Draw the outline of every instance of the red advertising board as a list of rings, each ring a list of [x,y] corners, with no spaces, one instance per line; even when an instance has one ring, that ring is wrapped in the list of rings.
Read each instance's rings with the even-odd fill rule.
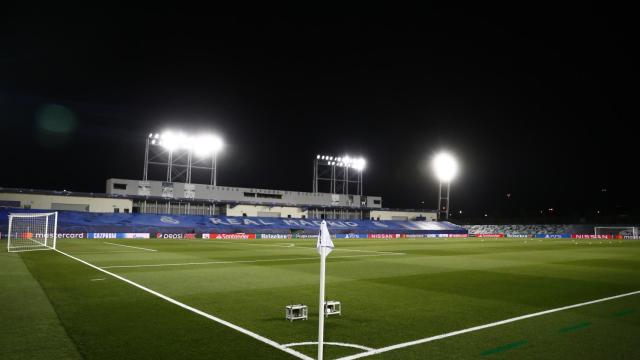
[[[475,234],[475,237],[480,237],[497,238],[503,238],[504,236],[504,234]]]
[[[256,239],[256,234],[236,233],[226,233],[216,234],[212,233],[210,234],[204,234],[202,235],[204,239]]]

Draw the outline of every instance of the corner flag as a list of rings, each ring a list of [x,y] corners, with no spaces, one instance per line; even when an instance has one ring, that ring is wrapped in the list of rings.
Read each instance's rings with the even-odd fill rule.
[[[318,253],[322,255],[322,248],[326,248],[325,255],[329,255],[329,253],[333,250],[334,246],[327,227],[326,221],[322,220],[320,227],[320,231],[318,237],[317,245],[317,249]]]
[[[318,360],[323,360],[323,341],[324,333],[325,303],[325,272],[326,256],[333,250],[334,246],[327,227],[326,221],[322,220],[320,227],[317,244],[317,250],[320,255],[321,260],[320,263],[320,274],[319,309],[319,320],[318,343]]]

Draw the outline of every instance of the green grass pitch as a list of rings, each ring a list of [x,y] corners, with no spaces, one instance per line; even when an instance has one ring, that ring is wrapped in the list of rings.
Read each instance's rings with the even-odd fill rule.
[[[342,301],[342,316],[330,316],[325,323],[325,341],[378,349],[529,314],[640,290],[640,242],[632,240],[512,239],[337,239],[335,251],[327,259],[326,299]],[[20,253],[0,252],[0,359],[297,359],[293,355],[159,297],[52,250]],[[113,240],[59,240],[58,249],[165,296],[283,345],[317,340],[319,262],[314,240],[153,240],[149,239]],[[411,346],[403,346],[368,358],[383,359],[640,359],[640,294],[636,294],[499,325]],[[285,321],[285,305],[301,303],[309,305],[309,321]],[[339,358],[367,351],[353,347],[326,345],[325,358]],[[316,345],[298,345],[289,348],[315,359]]]

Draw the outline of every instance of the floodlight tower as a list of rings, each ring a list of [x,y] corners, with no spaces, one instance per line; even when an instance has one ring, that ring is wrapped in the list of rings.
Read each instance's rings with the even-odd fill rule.
[[[217,186],[217,156],[223,145],[222,139],[220,137],[213,135],[205,135],[200,137],[194,146],[195,153],[200,156],[203,157],[211,156],[211,168],[210,185]]]
[[[143,180],[147,182],[149,165],[155,165],[166,167],[166,182],[172,182],[176,180],[183,180],[187,183],[191,183],[193,169],[206,170],[210,171],[210,184],[216,186],[217,184],[217,154],[223,148],[223,143],[220,137],[210,134],[201,134],[188,136],[180,132],[166,131],[161,134],[157,133],[150,133],[146,140]],[[211,155],[211,162],[209,166],[207,158]]]
[[[363,195],[363,171],[366,165],[366,160],[363,158],[352,158],[347,155],[341,156],[317,155],[314,161],[314,168],[313,191],[315,193],[319,192],[319,185],[321,181],[329,182],[330,186],[330,193],[336,194],[341,193],[348,195],[350,184],[356,184],[356,195]],[[356,170],[356,176],[350,175],[349,168]]]
[[[438,208],[438,220],[448,220],[449,215],[450,193],[450,189],[451,181],[454,179],[458,172],[458,164],[455,158],[451,154],[444,152],[435,155],[432,161],[432,167],[439,181]]]

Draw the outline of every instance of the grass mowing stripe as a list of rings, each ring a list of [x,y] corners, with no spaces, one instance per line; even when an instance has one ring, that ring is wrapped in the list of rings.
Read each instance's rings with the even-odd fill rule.
[[[421,344],[466,333],[482,330],[488,328],[502,325],[522,320],[580,307],[621,298],[640,294],[640,290],[613,296],[576,304],[566,306],[529,314],[473,327],[452,332],[407,342],[393,345],[345,357],[340,358],[340,360],[348,360],[360,358],[382,353],[398,349]]]
[[[580,329],[585,328],[591,325],[591,323],[589,322],[583,322],[578,324],[567,327],[565,327],[559,330],[560,333],[568,333],[576,331]]]
[[[620,317],[632,314],[633,313],[635,313],[635,310],[633,309],[626,309],[628,310],[623,310],[612,314],[612,316],[616,317]]]
[[[151,289],[145,287],[139,284],[121,276],[100,268],[92,264],[54,248],[53,250],[63,255],[86,265],[97,270],[127,283],[142,290],[160,298],[194,313],[209,319],[247,335],[255,339],[292,355],[298,358],[306,360],[313,360],[313,359],[301,353],[286,347],[272,340],[241,327],[192,307]]]
[[[274,244],[260,244],[244,242],[236,242],[220,240],[215,240],[210,243],[212,243],[239,244],[244,245],[259,246],[282,247],[290,248],[291,247],[307,249],[316,249],[316,246],[301,246],[293,244],[295,246],[289,246],[292,244],[285,244],[287,245],[281,244],[276,245]],[[382,251],[370,250],[350,249],[342,248],[334,248],[333,252],[334,251],[343,251],[364,252],[382,254],[391,254],[406,255],[405,253],[393,252]]]
[[[238,241],[228,241],[216,239],[207,240],[203,239],[190,239],[186,240],[182,239],[162,239],[165,240],[171,240],[181,242],[189,241],[190,242],[199,242],[211,244],[221,244],[244,245],[254,246],[277,247],[284,248],[307,249],[316,249],[316,246],[301,246],[297,244],[291,243],[269,244],[263,244],[253,243]],[[351,249],[339,248],[335,248],[334,251],[346,251],[363,252],[383,254],[389,254],[406,255],[406,253],[384,251],[370,250]]]
[[[133,268],[154,267],[177,266],[203,265],[218,264],[252,263],[265,262],[281,262],[288,261],[311,260],[318,260],[317,256],[313,257],[291,258],[268,259],[254,260],[220,261],[199,262],[179,263],[150,264],[132,265],[122,265],[102,266],[101,269],[120,268]],[[404,254],[397,254],[381,254],[359,255],[331,256],[331,259],[342,258],[349,258],[372,257],[382,256],[403,255]]]
[[[482,352],[481,355],[484,356],[492,355],[498,353],[514,349],[519,348],[527,344],[529,342],[526,340],[521,340],[519,341],[503,345],[496,348],[490,349]]]

